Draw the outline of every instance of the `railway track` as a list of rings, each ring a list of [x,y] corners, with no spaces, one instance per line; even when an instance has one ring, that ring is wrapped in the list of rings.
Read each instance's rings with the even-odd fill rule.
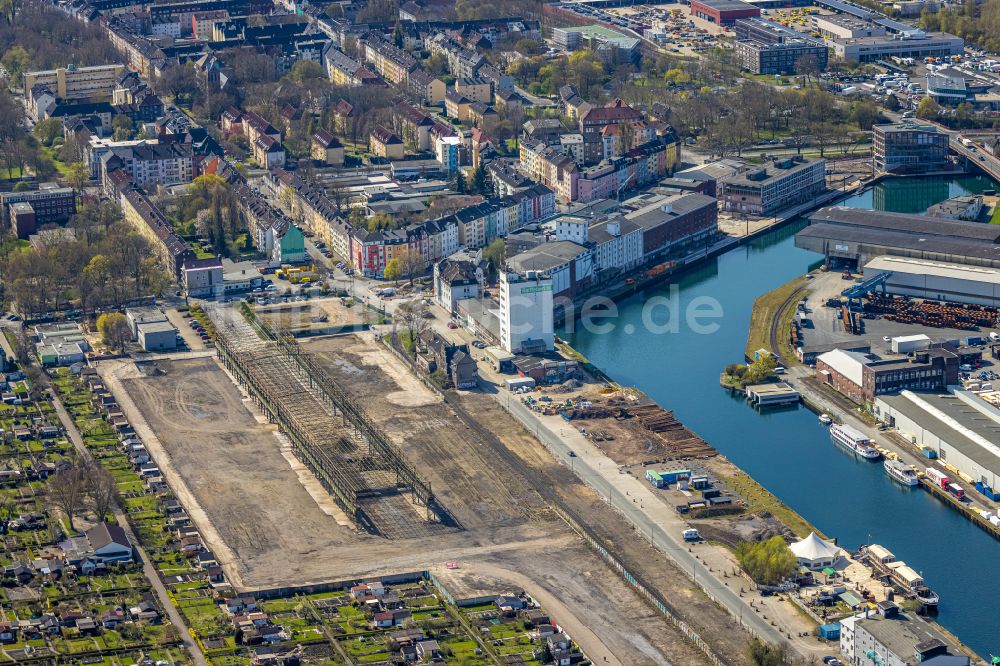
[[[790,294],[776,309],[770,325],[769,340],[771,350],[781,365],[787,365],[788,359],[781,353],[780,338],[781,334],[779,330],[782,324],[783,315],[793,302],[801,298],[802,294],[806,289],[803,287],[799,287]]]

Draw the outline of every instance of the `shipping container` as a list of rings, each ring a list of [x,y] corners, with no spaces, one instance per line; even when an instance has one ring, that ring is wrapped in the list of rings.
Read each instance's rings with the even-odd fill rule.
[[[965,494],[963,488],[957,484],[953,483],[948,483],[946,489],[948,492],[958,499],[964,499]]]
[[[946,490],[951,480],[946,475],[935,468],[932,467],[928,467],[925,473],[927,478],[935,485]]]

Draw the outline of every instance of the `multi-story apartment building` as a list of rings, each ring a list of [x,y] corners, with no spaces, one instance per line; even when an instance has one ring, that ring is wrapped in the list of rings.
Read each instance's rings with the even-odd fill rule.
[[[108,175],[120,169],[128,174],[130,180],[142,189],[154,189],[160,185],[171,185],[191,182],[194,177],[194,162],[192,145],[184,143],[144,143],[131,146],[112,147],[101,156],[101,180],[106,192],[111,192],[113,188]]]
[[[125,68],[125,64],[116,64],[81,67],[73,65],[50,70],[28,72],[22,73],[22,85],[30,105],[33,88],[44,85],[57,99],[98,99],[110,97],[119,76]]]
[[[878,125],[873,126],[873,167],[876,174],[888,173],[905,174],[923,173],[942,170],[948,166],[949,144],[949,135],[935,126],[908,122],[898,124]]]
[[[632,108],[620,99],[616,99],[605,107],[590,107],[580,114],[579,118],[580,132],[584,134],[599,133],[606,127],[610,125],[633,123],[643,120],[645,116],[639,111]]]
[[[378,37],[369,37],[359,43],[363,52],[365,61],[371,64],[378,73],[388,82],[397,86],[406,86],[409,73],[419,69],[419,65],[414,57],[390,43]]]
[[[124,188],[119,199],[125,221],[149,242],[156,252],[162,267],[178,280],[185,262],[196,258],[195,254],[185,241],[174,232],[171,224],[163,214],[145,195],[142,191],[133,186]]]
[[[583,202],[591,201],[596,199],[614,197],[622,192],[647,185],[665,176],[676,167],[679,161],[679,151],[680,145],[675,135],[670,134],[654,140],[630,150],[621,157],[581,171],[577,180],[577,200]]]
[[[749,170],[721,181],[721,198],[726,211],[756,215],[767,215],[793,204],[808,201],[826,189],[825,176],[826,162],[822,159],[795,157],[776,159],[758,168]]]
[[[574,160],[557,149],[542,142],[521,141],[520,146],[520,170],[529,178],[555,191],[557,200],[562,203],[568,203],[578,199],[578,184],[580,173]]]
[[[348,86],[377,85],[382,83],[381,79],[366,67],[329,44],[323,51],[323,64],[330,81],[336,85]]]

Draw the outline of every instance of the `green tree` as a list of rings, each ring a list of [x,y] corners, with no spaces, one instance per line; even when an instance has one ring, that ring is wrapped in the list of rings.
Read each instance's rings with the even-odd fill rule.
[[[66,167],[65,178],[68,184],[77,192],[81,192],[90,179],[90,171],[84,162],[74,162]]]
[[[775,536],[768,540],[756,543],[744,542],[738,545],[736,549],[736,555],[742,567],[753,580],[760,584],[773,585],[781,582],[794,574],[798,567],[796,558],[783,538],[779,536]]]
[[[16,45],[7,50],[0,61],[9,72],[12,80],[19,79],[21,74],[26,71],[30,71],[32,64],[32,60],[30,55],[25,48],[20,45]],[[0,0],[0,3],[12,3],[14,0]]]
[[[756,638],[755,638],[747,645],[746,652],[747,659],[752,666],[782,666],[786,660],[786,651],[783,646],[766,643]]]
[[[489,187],[487,179],[487,175],[484,163],[481,160],[478,166],[471,175],[470,179],[469,188],[471,192],[478,194],[489,195],[488,191]]]
[[[97,321],[97,330],[102,336],[105,343],[112,349],[116,349],[123,350],[128,341],[131,339],[131,330],[125,315],[115,312],[102,314]]]
[[[932,98],[928,96],[922,99],[917,108],[915,114],[917,118],[926,119],[936,119],[941,111],[940,105]]]
[[[497,238],[486,247],[483,251],[483,258],[490,262],[494,269],[500,270],[504,264],[506,255],[506,244],[504,238]]]
[[[58,118],[50,117],[40,121],[34,126],[33,131],[34,135],[44,146],[51,147],[56,139],[63,135],[62,127],[62,123]]]
[[[403,271],[401,263],[398,258],[392,258],[387,264],[383,272],[384,278],[388,280],[392,280],[394,283],[398,283],[398,281],[402,275]]]
[[[123,141],[131,139],[133,130],[133,123],[131,119],[124,115],[119,115],[112,121],[113,135],[114,140],[119,141]]]
[[[312,79],[321,79],[327,77],[322,67],[320,64],[310,60],[301,60],[296,62],[286,76],[289,80],[301,83],[301,82]]]

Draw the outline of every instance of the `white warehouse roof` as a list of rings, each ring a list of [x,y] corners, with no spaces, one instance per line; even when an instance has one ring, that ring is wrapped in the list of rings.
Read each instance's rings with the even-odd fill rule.
[[[887,256],[879,256],[870,261],[864,268],[875,271],[914,274],[972,281],[1000,285],[1000,270],[991,268],[934,261],[903,257]]]
[[[836,349],[817,356],[817,362],[821,361],[837,372],[845,377],[856,385],[861,386],[863,382],[863,368],[867,361],[865,355],[855,352],[850,352],[839,349]]]

